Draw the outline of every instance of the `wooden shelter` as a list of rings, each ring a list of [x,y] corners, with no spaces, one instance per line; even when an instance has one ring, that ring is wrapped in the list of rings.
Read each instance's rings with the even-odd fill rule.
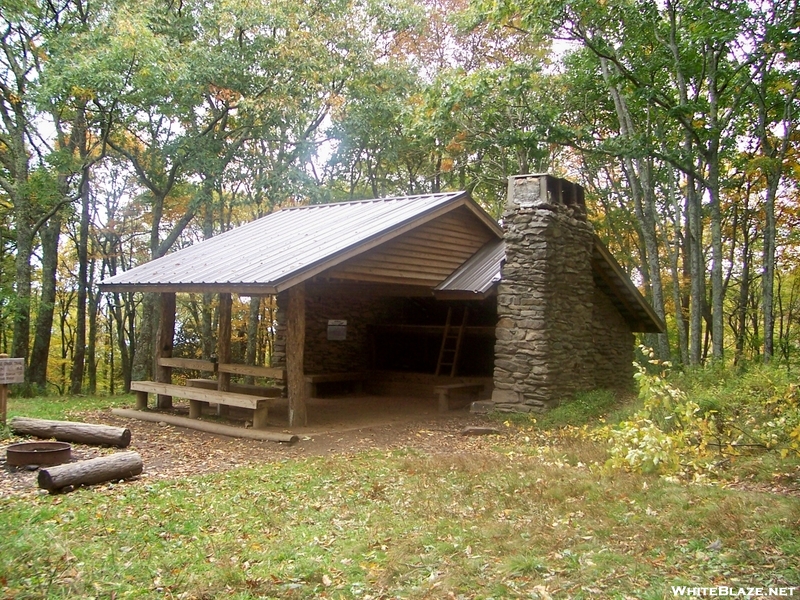
[[[495,365],[496,297],[506,245],[503,229],[465,191],[321,205],[285,209],[208,240],[127,271],[99,284],[102,290],[154,292],[161,294],[155,382],[133,382],[141,406],[146,404],[147,392],[160,394],[160,406],[169,403],[170,396],[189,397],[194,415],[202,402],[253,408],[255,427],[266,425],[266,404],[276,390],[255,390],[231,382],[231,375],[265,376],[286,382],[290,426],[306,425],[306,399],[324,385],[366,385],[378,392],[394,385],[412,393],[415,385],[430,394],[437,385],[445,403],[450,388],[461,386],[467,392],[483,384],[491,388]],[[246,296],[277,295],[279,324],[272,368],[231,363],[231,293]],[[172,357],[175,328],[175,294],[181,292],[219,293],[220,318],[216,363]],[[663,325],[597,238],[591,268],[630,330],[659,331]],[[172,368],[187,368],[216,372],[215,390],[206,382],[189,389],[172,385]],[[537,176],[547,182],[560,181],[548,176]]]

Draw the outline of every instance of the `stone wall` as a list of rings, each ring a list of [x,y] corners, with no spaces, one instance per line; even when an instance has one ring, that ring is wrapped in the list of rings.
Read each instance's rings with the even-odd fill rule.
[[[611,389],[623,391],[631,391],[634,387],[634,381],[633,377],[634,345],[635,339],[630,327],[605,293],[599,289],[595,289],[594,297],[593,328],[595,350],[594,355],[594,382],[596,388]]]
[[[305,373],[326,373],[363,371],[369,367],[371,350],[367,326],[384,321],[393,305],[391,299],[374,295],[354,293],[352,289],[316,291],[309,285],[306,295],[306,330],[304,368]],[[288,303],[288,295],[283,293],[278,295],[277,323],[272,362],[272,366],[286,366],[286,307]],[[328,320],[347,320],[347,338],[343,340],[328,340]]]
[[[503,218],[506,240],[506,260],[498,293],[498,320],[496,336],[493,402],[499,410],[519,411],[544,410],[577,391],[592,388],[594,383],[594,351],[592,321],[594,298],[594,284],[591,267],[593,231],[580,208],[569,206],[548,195],[543,197],[539,177],[510,179],[509,202]]]

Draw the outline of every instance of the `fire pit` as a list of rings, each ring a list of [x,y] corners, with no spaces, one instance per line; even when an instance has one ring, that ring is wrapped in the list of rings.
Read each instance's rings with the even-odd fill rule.
[[[6,454],[7,464],[13,466],[26,466],[30,465],[47,466],[56,465],[71,461],[71,444],[64,442],[56,442],[42,441],[40,442],[26,442],[13,444],[7,447]]]

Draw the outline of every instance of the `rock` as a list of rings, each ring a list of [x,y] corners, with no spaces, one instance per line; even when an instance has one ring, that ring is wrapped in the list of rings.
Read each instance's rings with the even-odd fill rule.
[[[482,400],[472,402],[470,406],[470,412],[474,414],[488,414],[494,410],[494,403],[490,401]]]

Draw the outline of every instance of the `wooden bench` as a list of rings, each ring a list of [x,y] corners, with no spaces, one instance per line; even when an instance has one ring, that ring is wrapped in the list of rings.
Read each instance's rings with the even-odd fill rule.
[[[271,386],[263,386],[252,384],[234,383],[230,383],[230,391],[235,393],[272,398],[280,397],[282,393],[282,388]],[[185,384],[189,387],[200,388],[210,390],[217,390],[218,382],[216,379],[207,379],[200,378],[196,379],[187,379]]]
[[[308,374],[304,376],[306,387],[306,397],[316,397],[318,392],[317,383],[339,382],[354,382],[354,393],[361,393],[362,389],[362,384],[366,377],[366,373],[362,372],[342,372],[338,373],[314,374]]]
[[[484,390],[484,384],[480,383],[454,383],[456,384],[436,385],[434,389],[438,396],[439,413],[444,413],[448,411],[450,407],[450,396],[452,392],[464,392],[476,396]]]
[[[131,381],[131,390],[136,392],[136,409],[147,409],[149,393],[171,396],[189,399],[190,403],[189,418],[199,418],[203,403],[214,403],[222,405],[240,407],[254,410],[253,425],[254,429],[263,429],[267,427],[268,407],[269,398],[265,396],[257,397],[251,395],[213,390],[163,383],[144,381]]]

